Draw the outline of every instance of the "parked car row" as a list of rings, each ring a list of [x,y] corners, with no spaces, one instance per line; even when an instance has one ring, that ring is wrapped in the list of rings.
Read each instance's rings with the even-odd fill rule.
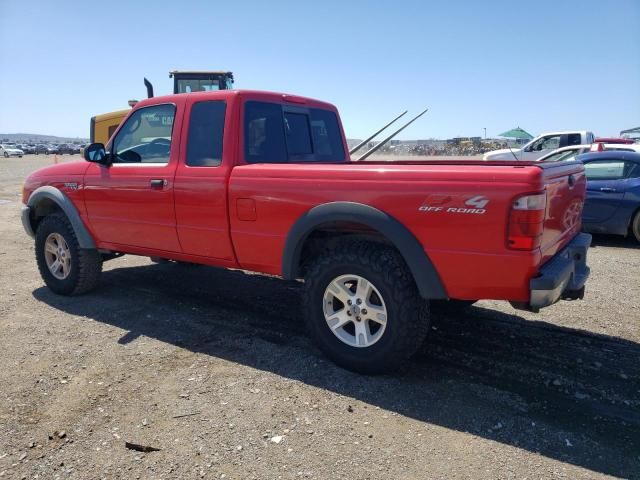
[[[539,135],[521,148],[511,148],[495,150],[483,154],[483,160],[492,161],[504,160],[511,161],[515,160],[532,161],[556,161],[567,160],[580,154],[590,151],[619,150],[640,152],[640,144],[635,144],[632,140],[621,138],[597,137],[590,131],[566,131],[564,132],[552,132]]]
[[[7,158],[13,156],[21,157],[24,155],[36,154],[34,155],[45,154],[43,155],[56,154],[60,155],[67,154],[79,154],[84,145],[76,144],[26,144],[4,143],[0,145],[0,155]]]
[[[543,134],[533,139],[521,148],[517,149],[510,148],[491,151],[484,154],[482,159],[489,161],[504,160],[511,161],[515,160],[534,161],[560,148],[578,145],[590,145],[595,142],[596,137],[592,132],[586,131],[568,131],[564,132],[552,132]]]

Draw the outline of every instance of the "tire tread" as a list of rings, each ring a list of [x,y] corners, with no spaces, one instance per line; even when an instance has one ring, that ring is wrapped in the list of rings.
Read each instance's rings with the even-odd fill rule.
[[[102,259],[98,251],[94,249],[84,249],[80,248],[75,232],[71,224],[65,215],[61,213],[48,215],[42,219],[38,226],[38,231],[43,230],[50,226],[58,230],[65,230],[64,236],[68,243],[73,255],[77,256],[77,275],[72,289],[62,288],[55,289],[51,287],[47,281],[49,273],[48,268],[44,259],[44,255],[37,255],[37,262],[40,273],[42,277],[50,288],[58,293],[73,296],[85,293],[93,289],[97,286],[102,269]],[[35,243],[37,248],[38,242]]]

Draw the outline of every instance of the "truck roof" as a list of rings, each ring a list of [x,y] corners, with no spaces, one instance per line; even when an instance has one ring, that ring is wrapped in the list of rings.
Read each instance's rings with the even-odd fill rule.
[[[136,107],[161,103],[166,102],[171,102],[173,98],[184,96],[195,96],[202,100],[225,100],[235,97],[244,98],[249,97],[256,100],[281,103],[284,102],[295,105],[327,109],[337,111],[335,106],[327,102],[307,97],[286,93],[255,90],[219,90],[215,91],[195,92],[159,96],[148,99],[141,100]]]
[[[545,132],[539,135],[538,136],[538,137],[550,135],[556,135],[573,134],[577,133],[582,134],[592,133],[591,131],[583,130],[572,130],[568,131],[563,131]]]

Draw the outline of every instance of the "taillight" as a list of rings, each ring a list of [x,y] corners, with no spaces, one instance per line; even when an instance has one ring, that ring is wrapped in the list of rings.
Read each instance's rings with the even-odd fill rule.
[[[518,250],[532,250],[540,246],[543,231],[546,205],[546,193],[539,193],[518,197],[512,204],[510,212],[508,229],[507,242],[508,248]]]

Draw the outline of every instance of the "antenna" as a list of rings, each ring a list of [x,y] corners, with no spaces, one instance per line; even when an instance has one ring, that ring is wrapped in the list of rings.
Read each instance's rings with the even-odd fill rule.
[[[511,153],[516,161],[520,161],[513,151],[511,147],[512,146],[508,146],[509,149]]]
[[[379,143],[372,148],[357,159],[357,161],[361,161],[365,159],[376,151],[398,134],[408,126],[427,112],[428,107],[399,129]]]
[[[408,110],[405,110],[405,111],[393,119],[393,120],[377,131],[369,137],[353,148],[349,151],[350,155],[354,153],[380,133],[408,112]]]

